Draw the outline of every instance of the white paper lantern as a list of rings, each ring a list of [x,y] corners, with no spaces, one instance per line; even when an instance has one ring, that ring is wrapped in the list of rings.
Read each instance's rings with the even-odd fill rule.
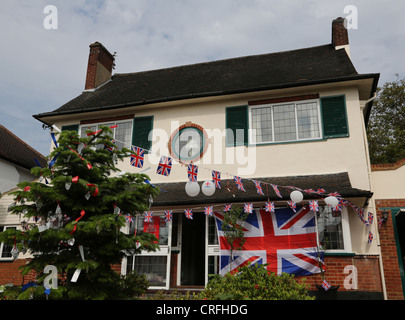
[[[335,208],[339,203],[339,200],[335,197],[333,196],[329,196],[325,198],[325,202],[327,205],[333,207],[331,208]]]
[[[196,182],[194,182],[188,181],[185,186],[185,192],[191,197],[197,196],[199,194],[200,188],[199,184]]]
[[[291,192],[290,197],[293,202],[298,203],[302,202],[302,201],[304,197],[302,193],[302,192],[296,190],[296,191]]]
[[[202,184],[201,189],[203,194],[207,196],[210,196],[214,194],[215,192],[215,185],[212,180],[207,180]]]

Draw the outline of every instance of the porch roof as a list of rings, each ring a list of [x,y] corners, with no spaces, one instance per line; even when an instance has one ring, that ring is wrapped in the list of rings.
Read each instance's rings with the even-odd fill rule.
[[[193,205],[226,203],[249,202],[264,202],[268,199],[273,201],[282,200],[290,200],[289,194],[292,190],[283,187],[288,186],[293,186],[303,189],[311,189],[316,190],[321,188],[325,189],[327,193],[333,192],[337,192],[344,198],[362,197],[371,198],[373,194],[371,191],[353,188],[350,182],[349,176],[347,172],[333,174],[311,175],[276,177],[268,177],[254,178],[254,180],[261,181],[264,194],[264,196],[257,194],[253,179],[242,179],[243,184],[246,192],[238,190],[234,181],[230,179],[225,179],[221,180],[222,189],[216,189],[214,195],[210,196],[205,196],[201,191],[197,196],[193,197],[188,196],[185,191],[185,182],[162,183],[154,184],[162,190],[159,195],[154,200],[153,207]],[[279,198],[268,183],[278,185],[283,199]],[[303,191],[304,199],[317,199],[316,195],[308,194]]]

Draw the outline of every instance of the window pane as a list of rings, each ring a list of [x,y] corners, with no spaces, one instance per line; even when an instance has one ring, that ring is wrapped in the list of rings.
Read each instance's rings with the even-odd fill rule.
[[[134,269],[139,274],[145,274],[146,278],[150,283],[151,286],[165,286],[166,284],[167,256],[135,256],[135,260]]]
[[[341,212],[337,212],[331,211],[330,207],[324,206],[320,206],[319,209],[317,221],[318,225],[319,240],[323,248],[327,250],[335,249],[339,249],[343,250],[344,248],[342,227],[342,223]]]
[[[3,243],[1,254],[0,258],[10,258],[12,257],[11,252],[13,245],[8,245]],[[4,231],[9,228],[12,229],[16,229],[16,227],[0,227],[0,232]],[[1,249],[1,245],[0,247]]]
[[[158,244],[161,245],[168,245],[168,241],[169,223],[166,222],[163,216],[161,216],[160,219],[159,232],[158,237],[159,235],[159,240]],[[145,232],[144,231],[144,216],[142,215],[138,215],[140,216],[137,216],[134,223],[130,223],[129,234],[133,234],[140,235]],[[135,224],[136,226],[136,231],[135,228]]]
[[[81,125],[80,136],[81,138],[86,137],[86,131],[90,130],[91,131],[93,132],[97,130],[97,126],[95,125],[83,125],[82,127]]]
[[[208,244],[211,245],[217,245],[218,243],[218,238],[217,234],[216,221],[214,217],[213,216],[209,216],[208,225]]]
[[[298,135],[299,139],[312,138],[316,138],[320,136],[319,128],[319,124],[318,111],[317,104],[314,102],[312,103],[297,104]]]
[[[210,275],[215,274],[219,274],[219,263],[220,257],[218,256],[208,256],[208,274]]]
[[[164,217],[162,215],[160,218],[159,237],[159,245],[168,245],[169,223],[166,222]]]
[[[117,123],[117,128],[115,128],[115,134],[116,144],[119,149],[122,149],[123,147],[130,148],[132,136],[132,125],[131,121],[127,121],[129,122],[123,122]]]
[[[274,141],[283,141],[296,140],[296,134],[295,111],[295,104],[289,104],[287,105],[279,105],[273,107],[274,125]]]
[[[264,108],[256,108],[252,109],[252,125],[253,129],[256,129],[255,136],[255,142],[269,142],[273,141],[272,134],[272,124],[271,107],[266,107]]]

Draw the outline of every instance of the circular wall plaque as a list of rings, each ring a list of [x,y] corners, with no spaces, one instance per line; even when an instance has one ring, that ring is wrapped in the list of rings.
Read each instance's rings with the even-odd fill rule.
[[[207,137],[206,133],[202,127],[198,125],[189,122],[181,126],[173,132],[169,142],[169,150],[172,156],[179,160],[187,162],[195,161],[202,157],[207,147]]]

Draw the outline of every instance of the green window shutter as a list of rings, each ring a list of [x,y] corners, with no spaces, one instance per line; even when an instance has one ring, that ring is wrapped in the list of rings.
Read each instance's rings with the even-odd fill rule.
[[[140,147],[148,150],[151,148],[152,142],[153,141],[149,141],[149,134],[150,132],[153,128],[153,116],[148,116],[146,117],[135,117],[133,121],[133,128],[132,145]]]
[[[62,126],[61,131],[74,131],[78,132],[79,128],[79,124],[72,124],[74,125],[70,125]]]
[[[226,108],[226,146],[235,146],[248,145],[248,106],[239,106],[235,107],[230,107]]]
[[[323,128],[323,132],[324,138],[329,138],[348,137],[349,135],[346,106],[345,99],[345,95],[340,96],[326,97],[320,99],[321,101],[321,108]]]

